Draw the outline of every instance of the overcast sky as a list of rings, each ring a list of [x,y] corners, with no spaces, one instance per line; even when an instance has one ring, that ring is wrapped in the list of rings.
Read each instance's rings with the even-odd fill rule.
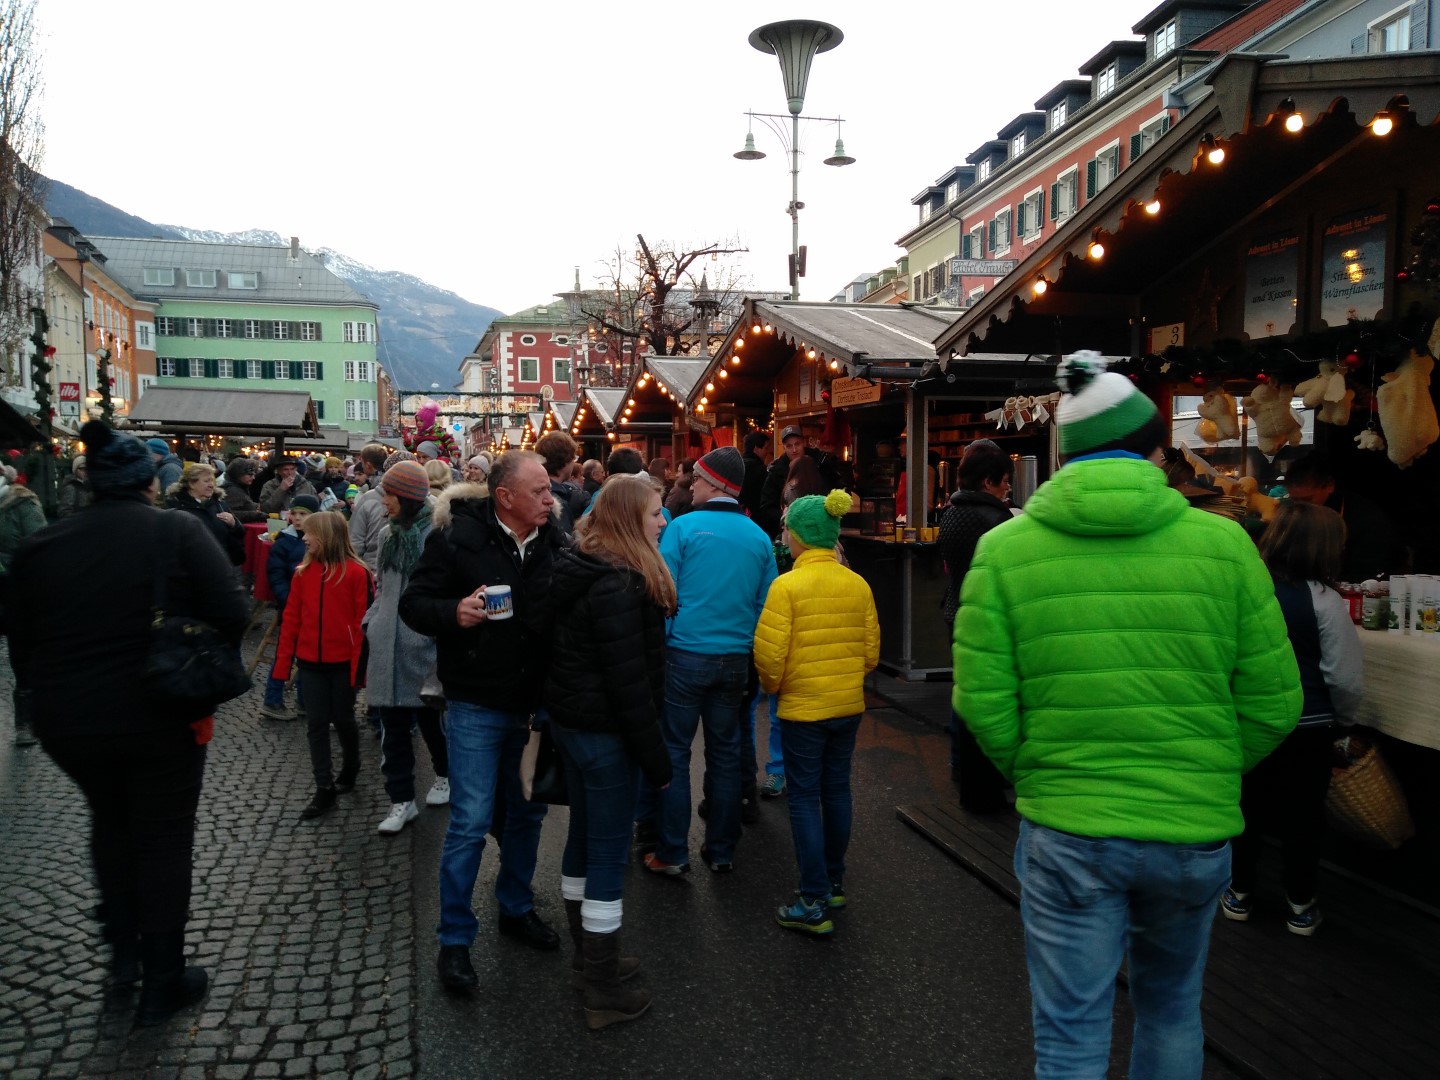
[[[804,114],[844,118],[843,139],[858,163],[842,169],[822,166],[837,137],[833,125],[803,125],[800,234],[810,262],[801,297],[826,300],[852,279],[885,268],[903,253],[893,242],[918,220],[910,199],[1112,40],[1125,38],[1159,0],[1042,1],[1035,4],[820,2],[781,6],[760,0],[635,4],[473,3],[456,0],[257,0],[226,8],[184,0],[37,0],[46,75],[46,174],[153,222],[222,230],[271,229],[310,248],[331,247],[380,269],[406,271],[482,304],[510,311],[544,301],[571,282],[576,264],[589,287],[617,245],[632,246],[636,232],[692,248],[739,238],[745,272],[756,289],[783,289],[790,242],[788,165],[778,138],[757,126],[756,145],[770,156],[756,163],[733,160],[746,135],[744,111],[786,112],[778,62],[748,45],[749,31],[766,22],[801,16],[835,23],[846,38],[813,64]]]

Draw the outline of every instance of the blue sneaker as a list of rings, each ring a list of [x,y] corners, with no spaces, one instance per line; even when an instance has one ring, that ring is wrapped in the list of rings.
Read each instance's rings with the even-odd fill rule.
[[[1249,920],[1252,908],[1249,893],[1239,893],[1227,886],[1220,897],[1220,907],[1222,915],[1227,919],[1242,922]]]
[[[766,798],[774,798],[784,794],[786,787],[786,780],[783,773],[769,773],[761,789],[761,795]]]
[[[824,900],[815,900],[800,896],[793,902],[778,908],[776,914],[776,922],[783,927],[819,936],[831,934],[835,928],[828,914],[828,906]]]
[[[1316,901],[1312,899],[1308,904],[1300,905],[1289,902],[1290,915],[1287,920],[1287,928],[1291,933],[1301,936],[1313,936],[1323,920],[1321,912]]]
[[[832,890],[828,902],[829,909],[839,909],[844,908],[847,904],[847,900],[842,883],[838,882],[832,882]]]

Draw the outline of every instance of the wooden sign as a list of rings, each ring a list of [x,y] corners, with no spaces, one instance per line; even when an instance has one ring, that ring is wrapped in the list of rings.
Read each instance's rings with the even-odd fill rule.
[[[837,408],[876,402],[881,399],[883,388],[879,385],[860,378],[836,378],[830,383],[831,405]]]

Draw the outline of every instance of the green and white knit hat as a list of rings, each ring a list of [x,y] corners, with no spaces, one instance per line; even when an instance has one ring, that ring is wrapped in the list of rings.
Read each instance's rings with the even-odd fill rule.
[[[1063,392],[1055,413],[1061,454],[1067,457],[1080,455],[1123,439],[1139,430],[1158,414],[1157,406],[1125,376],[1106,370],[1107,360],[1093,350],[1083,350],[1065,357],[1057,366],[1056,379]]]

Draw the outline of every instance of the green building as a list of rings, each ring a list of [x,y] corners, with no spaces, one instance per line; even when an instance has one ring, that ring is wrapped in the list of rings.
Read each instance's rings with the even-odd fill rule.
[[[157,370],[139,382],[200,388],[308,390],[322,423],[365,434],[376,434],[380,419],[376,326],[378,307],[326,268],[321,260],[303,251],[293,237],[290,247],[104,237],[90,238],[107,259],[106,269],[137,297],[156,304],[154,327],[136,326],[139,346],[152,334]]]

